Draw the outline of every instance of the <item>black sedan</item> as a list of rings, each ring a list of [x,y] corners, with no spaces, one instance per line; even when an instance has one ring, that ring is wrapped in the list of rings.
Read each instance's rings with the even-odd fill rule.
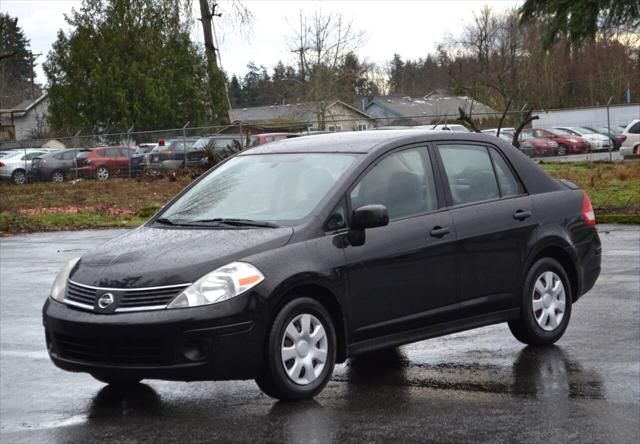
[[[121,236],[67,264],[57,278],[43,309],[46,339],[51,360],[63,370],[86,372],[109,384],[133,384],[145,378],[181,380],[255,379],[262,390],[273,397],[289,400],[309,398],[321,391],[331,376],[335,364],[355,355],[506,321],[515,337],[525,344],[546,345],[558,341],[568,326],[573,304],[593,286],[600,273],[601,248],[588,195],[570,182],[554,180],[514,147],[494,137],[476,134],[423,132],[418,130],[356,132],[289,139],[249,149],[224,161],[193,183],[141,228]]]

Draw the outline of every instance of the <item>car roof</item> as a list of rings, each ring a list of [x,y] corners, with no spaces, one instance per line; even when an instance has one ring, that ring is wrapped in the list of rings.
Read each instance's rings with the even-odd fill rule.
[[[311,152],[326,153],[360,153],[364,154],[382,150],[390,146],[400,146],[406,144],[435,141],[439,140],[476,141],[494,143],[496,138],[487,134],[477,133],[466,133],[458,132],[405,129],[401,130],[389,130],[381,131],[373,130],[323,134],[310,137],[305,136],[277,141],[247,149],[239,154],[241,155]]]

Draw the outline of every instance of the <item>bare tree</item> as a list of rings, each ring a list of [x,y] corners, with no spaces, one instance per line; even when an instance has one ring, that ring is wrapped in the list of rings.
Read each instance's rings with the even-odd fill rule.
[[[347,20],[340,14],[324,14],[316,12],[310,16],[305,16],[301,13],[293,35],[289,40],[289,48],[296,56],[299,67],[300,82],[304,84],[304,95],[307,100],[311,100],[319,104],[319,120],[323,130],[327,116],[327,107],[337,94],[337,85],[336,78],[346,59],[356,51],[364,43],[364,34],[354,29],[352,22]]]

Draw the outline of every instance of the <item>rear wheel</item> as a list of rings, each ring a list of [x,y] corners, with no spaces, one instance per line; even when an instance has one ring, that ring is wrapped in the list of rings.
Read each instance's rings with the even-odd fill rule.
[[[17,169],[12,173],[12,177],[11,178],[13,183],[16,184],[25,184],[26,182],[26,175],[25,171],[21,169]]]
[[[515,338],[526,344],[533,345],[542,345],[553,344],[562,337],[568,325],[570,319],[572,306],[572,295],[569,279],[563,267],[555,260],[551,258],[542,258],[532,265],[526,278],[521,303],[520,315],[519,319],[509,322],[509,327]]]
[[[567,147],[563,144],[559,144],[558,151],[557,149],[557,154],[561,156],[565,155],[567,152]]]
[[[290,302],[282,308],[274,320],[267,339],[265,360],[260,375],[256,381],[261,390],[271,397],[283,400],[292,401],[312,398],[322,390],[332,375],[336,354],[336,335],[332,319],[324,307],[316,300],[309,298],[299,298]]]
[[[102,166],[96,169],[96,178],[99,180],[105,180],[109,179],[110,174],[109,170],[106,167]]]
[[[63,182],[65,178],[64,174],[62,171],[56,170],[58,171],[54,171],[51,177],[53,182]]]

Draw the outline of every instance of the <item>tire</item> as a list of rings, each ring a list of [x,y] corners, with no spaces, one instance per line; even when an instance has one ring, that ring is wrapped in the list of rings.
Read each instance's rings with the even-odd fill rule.
[[[265,348],[265,357],[261,372],[256,381],[261,390],[271,397],[285,401],[296,401],[312,398],[324,388],[332,375],[336,356],[336,332],[331,317],[325,308],[316,300],[304,297],[295,299],[284,306],[276,316],[270,328]],[[309,341],[311,335],[315,335],[314,342]]]
[[[12,183],[19,185],[25,184],[26,182],[26,174],[24,170],[22,169],[16,169],[12,174],[11,179]]]
[[[57,170],[53,172],[51,176],[51,180],[54,182],[59,182],[59,183],[64,181],[65,177],[63,172],[59,170]]]
[[[529,345],[549,345],[554,343],[562,337],[568,325],[571,316],[572,306],[572,293],[569,279],[564,269],[556,260],[547,257],[539,259],[531,267],[524,282],[519,318],[508,323],[511,332],[519,341]],[[560,283],[560,288],[556,285]]]
[[[559,144],[557,152],[558,155],[561,156],[566,155],[567,151],[567,147],[563,144]]]
[[[96,178],[99,180],[108,180],[110,176],[110,172],[109,169],[103,166],[101,166],[96,169]]]
[[[138,384],[141,380],[140,378],[130,377],[125,377],[112,375],[98,374],[93,374],[92,372],[91,376],[95,379],[108,385],[125,387],[126,386],[132,386]]]

